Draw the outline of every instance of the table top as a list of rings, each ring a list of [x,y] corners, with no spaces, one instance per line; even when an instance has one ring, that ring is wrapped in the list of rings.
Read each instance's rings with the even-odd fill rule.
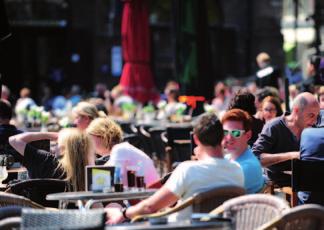
[[[149,197],[157,191],[157,189],[146,189],[142,191],[135,191],[113,192],[94,192],[90,191],[86,192],[71,192],[55,193],[47,195],[46,198],[48,200],[72,201],[83,200],[103,200],[103,199],[112,201],[123,200],[141,199]]]
[[[117,230],[135,230],[144,229],[142,230],[149,229],[175,229],[179,230],[184,229],[182,230],[189,229],[232,229],[232,224],[233,223],[224,221],[202,222],[193,222],[193,223],[189,221],[182,221],[178,222],[163,224],[159,224],[153,225],[148,222],[135,223],[129,224],[124,224],[116,226],[106,226],[106,229]]]

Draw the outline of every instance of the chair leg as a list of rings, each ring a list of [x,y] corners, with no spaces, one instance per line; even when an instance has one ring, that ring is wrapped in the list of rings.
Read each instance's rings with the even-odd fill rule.
[[[291,207],[294,207],[298,205],[298,199],[297,192],[292,192],[291,199]]]
[[[269,194],[274,195],[275,193],[275,184],[271,181],[266,181],[266,182],[263,188],[260,192],[261,193]]]

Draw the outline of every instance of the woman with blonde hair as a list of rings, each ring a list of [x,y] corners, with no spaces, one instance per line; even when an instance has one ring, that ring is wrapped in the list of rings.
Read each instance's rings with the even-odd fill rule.
[[[74,120],[74,124],[78,129],[82,130],[82,131],[86,129],[92,120],[98,117],[104,117],[107,115],[102,111],[98,111],[98,110],[95,105],[88,102],[82,101],[84,102],[79,102],[73,109]]]
[[[23,165],[27,168],[30,178],[47,178],[64,179],[68,181],[69,185],[68,189],[74,191],[81,191],[85,190],[85,165],[94,165],[95,156],[92,142],[86,134],[75,128],[67,128],[58,133],[50,132],[28,132],[9,137],[9,142],[13,148],[23,156]],[[58,146],[60,150],[61,157],[44,150],[34,148],[29,142],[46,139],[58,142]]]
[[[91,122],[86,131],[91,137],[95,145],[96,153],[106,158],[107,162],[106,164],[113,166],[119,165],[124,168],[126,168],[129,166],[140,166],[143,171],[144,175],[144,182],[148,185],[156,181],[159,177],[152,160],[142,151],[127,142],[122,142],[122,137],[123,133],[119,125],[112,120],[108,118],[96,118]],[[126,178],[124,176],[124,183]]]

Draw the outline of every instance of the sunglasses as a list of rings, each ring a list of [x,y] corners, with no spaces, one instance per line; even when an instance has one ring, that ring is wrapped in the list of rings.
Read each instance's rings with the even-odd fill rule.
[[[239,130],[236,129],[232,130],[224,130],[224,136],[227,136],[229,133],[232,137],[237,138],[238,138],[242,136],[245,132],[245,130]]]

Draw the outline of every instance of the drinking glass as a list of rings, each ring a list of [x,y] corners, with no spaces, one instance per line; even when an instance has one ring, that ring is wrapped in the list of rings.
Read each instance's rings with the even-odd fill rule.
[[[3,181],[8,177],[8,173],[6,167],[7,166],[0,166],[0,183],[1,185]]]
[[[127,171],[127,180],[128,188],[129,190],[133,190],[136,189],[136,174],[137,170],[136,166],[128,166],[126,167]]]

